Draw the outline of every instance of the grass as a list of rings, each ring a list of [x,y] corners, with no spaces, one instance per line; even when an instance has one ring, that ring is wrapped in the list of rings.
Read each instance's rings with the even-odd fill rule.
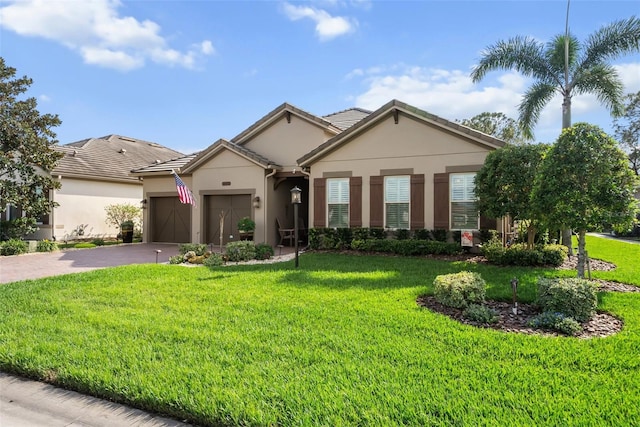
[[[511,276],[519,277],[522,300],[533,300],[536,276],[566,274],[544,269],[509,268],[394,257],[365,257],[330,254],[304,254],[297,271],[291,263],[210,269],[165,265],[126,266],[73,275],[10,284],[0,287],[0,369],[50,381],[80,391],[205,425],[582,425],[637,425],[640,418],[640,294],[601,294],[601,307],[625,319],[625,328],[617,335],[603,339],[553,338],[504,333],[465,326],[415,305],[418,294],[431,293],[434,276],[466,269],[480,272],[489,285],[488,298],[509,299]],[[616,262],[620,267],[611,273],[597,273],[598,277],[640,284],[640,246],[589,237],[588,246],[590,256]]]

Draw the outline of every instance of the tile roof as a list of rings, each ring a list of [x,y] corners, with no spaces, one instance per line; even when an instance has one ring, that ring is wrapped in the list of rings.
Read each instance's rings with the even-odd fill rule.
[[[55,147],[57,151],[63,152],[65,155],[53,170],[51,174],[80,178],[119,181],[136,181],[139,179],[130,175],[131,170],[149,165],[157,161],[162,162],[184,156],[181,153],[156,143],[117,135],[108,135],[100,138],[90,138]]]
[[[193,171],[196,167],[212,157],[222,149],[227,149],[256,163],[265,168],[272,168],[279,169],[281,166],[254,151],[247,148],[226,140],[220,139],[206,149],[202,151],[183,168],[184,172],[189,173]]]
[[[345,110],[341,111],[322,117],[326,120],[330,122],[335,126],[342,130],[346,130],[373,113],[371,111],[359,108],[353,108]]]
[[[179,173],[182,171],[182,168],[194,159],[199,153],[194,153],[192,154],[162,162],[157,162],[148,166],[136,169],[131,170],[131,173],[139,175],[164,173],[165,172],[169,173],[173,170]]]

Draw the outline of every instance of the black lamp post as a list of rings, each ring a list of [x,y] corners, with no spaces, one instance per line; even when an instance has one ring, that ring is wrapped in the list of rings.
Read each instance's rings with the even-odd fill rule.
[[[294,227],[295,249],[295,267],[298,268],[299,264],[299,235],[298,212],[298,208],[301,203],[301,194],[302,190],[296,186],[291,189],[291,202],[294,206]]]

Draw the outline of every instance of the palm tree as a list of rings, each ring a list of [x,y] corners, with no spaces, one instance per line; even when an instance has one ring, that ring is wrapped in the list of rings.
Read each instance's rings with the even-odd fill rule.
[[[623,85],[615,69],[607,62],[623,55],[640,51],[640,19],[634,16],[604,26],[589,36],[583,45],[568,32],[568,8],[567,11],[567,30],[565,34],[557,35],[546,45],[529,37],[517,36],[505,41],[500,41],[484,50],[479,64],[472,70],[471,77],[474,83],[483,79],[488,72],[499,69],[514,70],[535,80],[525,93],[519,107],[519,123],[526,138],[533,138],[532,129],[538,121],[541,112],[557,92],[562,95],[562,129],[571,127],[571,101],[574,94],[595,94],[599,101],[608,108],[614,117],[618,117],[624,112],[623,99]],[[572,255],[571,235],[570,230],[563,230],[562,241]]]
[[[574,94],[595,94],[599,101],[608,108],[615,118],[623,113],[623,85],[615,69],[607,62],[625,54],[640,51],[640,19],[634,16],[628,19],[620,20],[605,26],[589,36],[584,44],[569,34],[557,35],[546,45],[529,37],[517,36],[505,41],[500,41],[484,50],[479,64],[472,70],[471,77],[474,82],[478,82],[484,78],[488,72],[500,69],[515,70],[526,76],[534,78],[534,82],[524,95],[519,107],[519,121],[525,136],[532,138],[532,129],[538,121],[541,112],[557,92],[563,97],[562,112],[562,125],[563,129],[571,126],[571,101]]]

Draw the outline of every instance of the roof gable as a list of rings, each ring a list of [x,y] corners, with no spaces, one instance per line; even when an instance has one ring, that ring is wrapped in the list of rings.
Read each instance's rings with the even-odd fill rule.
[[[411,117],[430,125],[458,135],[471,143],[478,144],[489,149],[495,149],[505,145],[504,141],[498,139],[454,122],[452,122],[397,100],[394,99],[358,122],[340,134],[328,140],[315,149],[298,159],[299,166],[308,166],[326,155],[360,134],[366,131],[391,115],[393,115],[395,120],[398,121],[401,114]]]
[[[251,150],[223,139],[220,139],[206,149],[196,155],[182,170],[183,173],[193,173],[193,171],[216,156],[222,151],[227,150],[265,169],[278,169],[282,167],[264,156],[258,154]]]

